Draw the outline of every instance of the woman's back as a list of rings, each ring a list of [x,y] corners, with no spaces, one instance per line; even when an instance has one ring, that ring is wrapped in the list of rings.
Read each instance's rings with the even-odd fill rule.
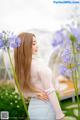
[[[43,70],[48,67],[46,65],[44,62],[41,58],[34,55],[32,57],[31,70],[31,84],[35,87],[41,89],[43,92],[45,90],[43,84],[43,82],[40,77],[42,73],[40,72]],[[27,89],[27,90],[26,94],[25,92],[26,98],[29,97],[36,97],[36,93],[35,92],[31,92],[31,91]],[[46,71],[45,70],[45,72],[46,72]]]
[[[31,70],[31,84],[38,88],[39,88],[43,90],[44,90],[43,81],[45,79],[41,80],[41,77],[40,77],[42,73],[42,70],[45,70],[46,67],[47,69],[47,67],[41,58],[37,57],[33,57],[32,59]],[[46,72],[47,71],[45,71],[45,72]]]

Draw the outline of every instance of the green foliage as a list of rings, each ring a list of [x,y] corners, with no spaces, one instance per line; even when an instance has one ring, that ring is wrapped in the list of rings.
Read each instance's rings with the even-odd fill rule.
[[[72,43],[76,42],[76,39],[74,35],[70,34],[70,36],[69,37],[72,42]]]
[[[9,113],[9,115],[10,119],[8,120],[25,120],[26,116],[26,115],[22,101],[18,93],[16,93],[13,85],[7,84],[1,84],[0,87],[0,111],[8,111]],[[29,101],[26,101],[26,107],[28,108]]]
[[[25,120],[26,116],[26,115],[22,101],[18,93],[16,92],[15,91],[14,85],[10,83],[4,82],[2,83],[0,83],[0,111],[8,111],[9,113],[9,118],[10,116],[9,120]],[[77,119],[75,120],[79,120],[77,116],[74,115],[74,110],[78,108],[77,107],[67,108],[70,107],[72,105],[78,104],[76,102],[74,103],[73,104],[72,99],[69,99],[61,101],[60,98],[60,96],[58,92],[55,93],[57,94],[59,101],[60,99],[59,103],[60,101],[61,107],[66,116],[69,116],[67,117],[71,116],[75,118]],[[26,100],[26,106],[28,109],[29,101],[29,100]]]
[[[68,99],[60,101],[60,104],[63,111],[65,115],[66,116],[75,118],[76,120],[80,120],[80,116],[78,116],[78,106],[76,101],[74,102],[73,103],[71,98]],[[76,116],[75,110],[77,110],[77,114]],[[80,100],[80,95],[79,98]],[[69,119],[72,120],[74,119]]]

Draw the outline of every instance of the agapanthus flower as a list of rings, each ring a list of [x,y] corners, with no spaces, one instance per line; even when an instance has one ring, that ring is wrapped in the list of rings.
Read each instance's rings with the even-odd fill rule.
[[[79,44],[77,43],[75,44],[74,44],[77,51],[80,52],[80,42]]]
[[[65,73],[65,77],[66,76],[70,78],[72,77],[72,70],[71,69],[67,69]]]
[[[72,70],[67,68],[65,65],[60,65],[60,69],[58,70],[60,70],[60,74],[67,77],[71,77],[72,75]]]
[[[14,48],[19,47],[21,42],[19,37],[18,37],[11,32],[7,31],[7,32],[4,31],[0,33],[0,48],[6,50],[6,49],[11,47]]]
[[[71,64],[72,62],[71,50],[69,49],[65,49],[62,54],[61,57],[62,61],[65,63]]]
[[[67,49],[67,46],[69,48],[71,46],[72,42],[70,39],[70,33],[66,32],[64,35],[64,43]]]
[[[78,28],[70,27],[71,33],[71,34],[75,36],[77,40],[79,39],[80,41],[80,26],[79,28],[77,27]]]
[[[56,32],[54,36],[54,38],[52,42],[52,46],[55,47],[58,45],[62,44],[63,42],[63,34],[62,30],[60,30]]]
[[[21,42],[19,37],[18,37],[14,35],[15,36],[11,36],[9,37],[10,47],[14,48],[19,47]]]
[[[0,48],[3,48],[4,44],[3,40],[1,38],[0,40]]]
[[[77,100],[78,108],[78,117],[79,115],[80,108],[79,99],[79,92],[78,88],[79,90],[79,85],[78,85],[80,78],[79,80],[80,68],[80,58],[79,54],[80,50],[80,26],[76,28],[75,27],[71,27],[70,25],[69,29],[70,28],[69,30],[65,32],[65,35],[63,32],[63,37],[64,35],[63,39],[61,34],[60,39],[58,35],[57,39],[57,43],[55,39],[54,40],[54,44],[52,45],[56,45],[61,44],[61,48],[63,52],[62,53],[61,55],[62,63],[60,66],[60,67],[59,71],[61,75],[71,78],[73,81],[73,83],[75,87],[74,86],[75,94],[77,99],[75,100]],[[65,49],[70,47],[70,50],[66,49],[68,50]],[[61,42],[62,40],[62,44]]]
[[[8,32],[6,32],[4,31],[0,33],[0,48],[6,50],[7,50],[10,62],[12,70],[12,71],[16,85],[20,95],[21,99],[23,103],[24,108],[26,113],[27,118],[29,119],[29,117],[25,102],[24,97],[19,85],[17,77],[14,66],[12,62],[10,52],[10,48],[9,50],[10,47],[15,48],[20,46],[21,42],[20,38],[15,35],[11,32],[6,31]],[[19,97],[15,94],[14,99],[15,97],[15,99]],[[10,104],[13,105],[12,101]],[[18,106],[17,106],[18,108],[20,107]]]
[[[64,75],[67,69],[66,66],[65,66],[62,64],[60,64],[59,68],[60,74]]]

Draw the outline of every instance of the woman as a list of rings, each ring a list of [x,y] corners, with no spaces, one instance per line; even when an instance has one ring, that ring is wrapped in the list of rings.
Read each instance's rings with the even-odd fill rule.
[[[64,115],[61,109],[56,95],[55,90],[52,83],[52,76],[51,71],[48,66],[45,65],[41,59],[37,57],[37,54],[36,54],[38,50],[37,45],[36,39],[35,35],[34,35],[30,33],[22,33],[17,36],[21,39],[21,43],[20,47],[19,47],[14,50],[15,68],[16,73],[18,78],[21,89],[23,91],[24,95],[26,98],[31,97],[31,99],[29,105],[28,111],[30,116],[30,120],[62,120],[64,119]],[[47,93],[47,97],[46,95]]]

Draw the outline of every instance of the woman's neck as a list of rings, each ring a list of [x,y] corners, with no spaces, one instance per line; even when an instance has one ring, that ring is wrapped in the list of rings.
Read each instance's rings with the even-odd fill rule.
[[[39,53],[34,53],[36,54],[32,54],[32,58],[34,59],[35,58],[39,58],[40,57]]]

